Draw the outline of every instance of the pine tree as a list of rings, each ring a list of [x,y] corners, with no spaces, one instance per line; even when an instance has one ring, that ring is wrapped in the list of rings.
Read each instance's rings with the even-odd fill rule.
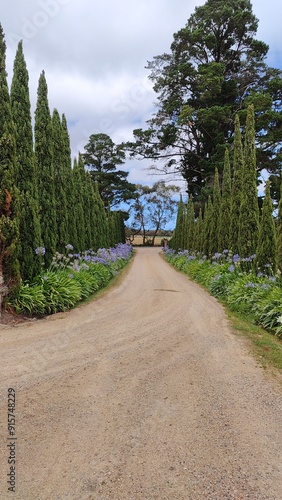
[[[276,271],[277,246],[276,237],[275,226],[273,216],[273,206],[271,198],[270,189],[270,182],[267,180],[265,188],[265,195],[263,203],[262,212],[260,223],[258,240],[257,255],[256,262],[259,269],[268,274]]]
[[[19,257],[21,277],[25,280],[33,278],[40,270],[40,261],[35,253],[35,249],[41,245],[41,231],[39,219],[39,214],[38,195],[36,182],[34,156],[33,149],[33,139],[31,117],[31,109],[29,93],[29,78],[23,51],[22,42],[19,43],[14,63],[14,70],[11,88],[11,107],[13,119],[15,126],[16,153],[18,166],[16,183],[20,192],[19,203]]]
[[[62,127],[59,112],[54,108],[52,119],[52,142],[53,162],[55,185],[56,215],[57,239],[57,251],[64,252],[66,246],[70,241],[68,230],[69,224],[69,216],[67,202],[66,192],[68,184],[68,178],[66,174],[64,160],[65,162],[63,147]]]
[[[239,236],[239,227],[240,213],[242,197],[243,179],[242,180],[244,165],[244,158],[239,118],[236,114],[235,121],[234,142],[233,165],[232,193],[230,233],[229,247],[233,251],[234,255],[239,253],[239,246],[238,242]]]
[[[210,224],[210,231],[209,252],[210,257],[215,253],[219,251],[219,219],[221,211],[221,197],[219,181],[219,175],[218,170],[216,167],[214,180],[213,197],[212,212]]]
[[[35,114],[35,149],[36,171],[38,183],[38,187],[40,214],[40,219],[42,238],[46,252],[45,257],[45,262],[47,266],[51,263],[54,254],[56,250],[57,238],[56,212],[55,189],[55,180],[53,160],[52,135],[52,124],[48,101],[48,90],[44,70],[39,79],[37,104]]]
[[[18,252],[19,229],[18,210],[18,202],[19,192],[15,185],[17,174],[16,154],[15,131],[14,124],[12,118],[10,99],[6,75],[6,46],[2,27],[0,24],[0,287],[3,282],[8,286],[16,286],[20,280],[20,270],[17,256]]]
[[[259,215],[258,200],[257,185],[256,164],[255,131],[254,108],[252,104],[248,108],[246,125],[246,129],[244,151],[244,164],[242,182],[242,196],[240,209],[239,228],[239,236],[238,240],[239,246],[239,255],[244,258],[249,257],[256,252],[257,246],[259,223]]]
[[[222,251],[225,249],[229,249],[230,234],[231,216],[231,202],[232,204],[231,195],[231,174],[230,169],[229,152],[226,148],[225,154],[225,158],[223,174],[222,191],[222,195],[221,208],[219,220],[219,241],[218,250]]]

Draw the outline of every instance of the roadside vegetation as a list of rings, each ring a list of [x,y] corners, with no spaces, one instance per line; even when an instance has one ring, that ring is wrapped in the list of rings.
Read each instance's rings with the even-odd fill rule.
[[[6,302],[6,306],[11,307],[16,313],[40,316],[68,310],[76,305],[80,302],[90,297],[96,292],[106,287],[113,277],[117,275],[122,268],[128,263],[132,256],[132,247],[125,244],[119,244],[115,248],[105,249],[100,249],[96,252],[91,250],[78,254],[73,253],[73,246],[67,245],[65,254],[56,253],[48,269],[42,268],[41,272],[31,281],[27,281],[22,283],[19,289],[10,294]],[[37,253],[39,259],[45,252],[44,247],[38,247]]]

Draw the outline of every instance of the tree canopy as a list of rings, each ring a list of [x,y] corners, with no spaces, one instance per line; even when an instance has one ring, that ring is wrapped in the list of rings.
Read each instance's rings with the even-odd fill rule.
[[[238,114],[244,130],[247,106],[254,103],[256,116],[256,130],[258,170],[265,168],[275,173],[279,170],[281,159],[281,138],[282,116],[281,106],[282,86],[281,71],[268,67],[265,61],[268,51],[268,46],[255,38],[258,26],[258,20],[252,11],[252,6],[250,0],[207,0],[203,6],[196,8],[184,27],[174,34],[174,39],[169,52],[155,57],[148,65],[155,92],[158,94],[158,106],[147,130],[137,129],[134,132],[135,141],[127,145],[132,154],[155,160],[165,159],[165,163],[157,163],[154,167],[168,173],[175,171],[180,172],[188,184],[188,192],[196,199],[200,197],[207,198],[216,166],[222,174],[226,144],[232,143],[234,131],[234,117]]]
[[[117,170],[117,167],[124,164],[125,160],[125,153],[123,149],[120,145],[115,145],[111,138],[106,134],[100,133],[91,135],[85,149],[83,156],[84,161],[90,172],[92,180],[98,184],[99,192],[105,206],[116,206],[122,202],[126,202],[134,197],[135,186],[127,181],[128,173],[122,170]]]

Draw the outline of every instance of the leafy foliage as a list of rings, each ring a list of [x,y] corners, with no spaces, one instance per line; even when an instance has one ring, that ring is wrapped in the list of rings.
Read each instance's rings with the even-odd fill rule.
[[[208,288],[211,293],[222,300],[234,311],[245,313],[252,316],[255,322],[279,336],[282,336],[282,282],[274,277],[261,273],[256,274],[253,270],[246,272],[245,268],[245,264],[255,260],[248,258],[242,259],[236,254],[234,255],[228,251],[224,253],[216,253],[211,261],[202,255],[194,255],[186,251],[177,253],[173,250],[169,249],[164,249],[164,253],[165,259],[169,262],[177,269],[185,273],[192,279]]]
[[[105,134],[101,133],[91,135],[88,142],[85,147],[85,152],[83,155],[83,160],[90,171],[92,180],[97,183],[100,195],[104,203],[107,207],[116,205],[123,201],[124,202],[133,198],[135,190],[135,186],[127,181],[128,173],[122,170],[117,170],[117,167],[123,164],[125,160],[125,154],[121,145],[115,145],[110,137]]]
[[[187,182],[188,191],[194,198],[205,202],[208,198],[211,181],[216,165],[221,175],[223,169],[225,146],[231,142],[234,132],[234,117],[240,110],[240,117],[244,126],[246,118],[246,109],[252,103],[256,108],[256,136],[259,148],[258,155],[258,169],[266,168],[277,174],[281,160],[281,70],[267,67],[265,60],[268,50],[268,45],[256,39],[258,23],[249,0],[207,0],[203,6],[197,7],[183,28],[173,35],[173,40],[169,52],[155,57],[147,66],[151,73],[150,78],[154,84],[154,89],[158,96],[158,108],[150,121],[148,130],[138,129],[134,131],[135,142],[127,144],[132,154],[154,160],[162,159],[164,164],[156,163],[155,169],[167,173],[179,172]]]
[[[96,253],[92,251],[87,251],[82,254],[71,254],[72,249],[72,245],[67,245],[67,254],[56,253],[48,270],[41,272],[32,282],[22,283],[19,289],[10,294],[6,302],[10,306],[14,308],[17,313],[33,314],[38,315],[51,314],[61,311],[65,311],[73,307],[83,299],[88,297],[95,292],[106,286],[114,275],[129,261],[132,255],[132,248],[126,245],[118,245],[114,248],[108,250],[104,249],[99,249]],[[40,248],[37,252],[39,256],[44,254],[44,248]]]

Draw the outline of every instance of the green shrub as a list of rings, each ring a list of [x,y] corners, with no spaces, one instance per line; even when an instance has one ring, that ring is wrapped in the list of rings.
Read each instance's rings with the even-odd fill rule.
[[[278,287],[274,287],[273,289],[268,292],[268,293],[257,308],[255,316],[256,320],[263,328],[268,329],[274,329],[277,335],[281,336],[282,332],[282,294],[282,289]]]
[[[88,270],[80,269],[80,271],[76,272],[69,276],[75,279],[73,280],[79,284],[81,291],[81,297],[84,298],[88,297],[90,295],[99,289],[99,281],[95,275],[90,273]]]
[[[223,272],[212,277],[209,283],[208,287],[211,293],[216,297],[226,297],[228,292],[228,287],[235,282],[238,278],[237,274],[233,272],[229,272],[228,270],[224,272]]]
[[[16,313],[18,314],[22,313],[27,314],[32,314],[43,315],[45,311],[45,298],[40,284],[33,286],[27,283],[22,283],[19,289],[13,295],[9,296],[6,302],[9,306],[13,307]]]
[[[96,278],[98,283],[99,289],[103,287],[108,284],[108,283],[114,274],[114,266],[111,266],[98,263],[91,263],[89,266],[89,273]]]
[[[53,313],[66,310],[72,308],[81,298],[81,286],[69,276],[67,271],[48,271],[34,279],[34,283],[42,286],[42,291],[44,295],[45,305],[45,313]]]

